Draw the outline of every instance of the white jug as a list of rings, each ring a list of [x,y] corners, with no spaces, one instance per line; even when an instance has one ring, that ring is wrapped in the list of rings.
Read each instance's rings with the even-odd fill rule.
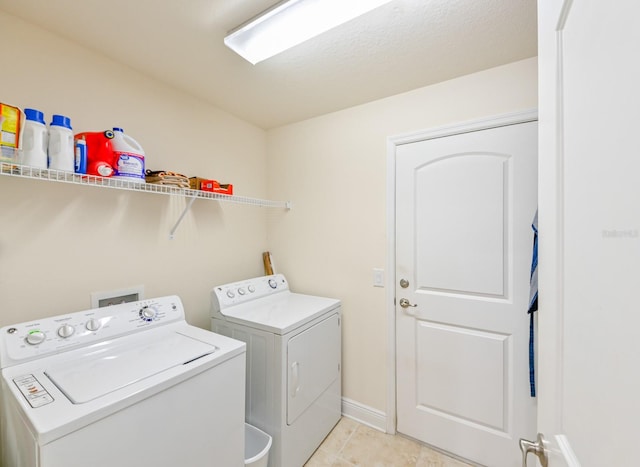
[[[69,118],[61,115],[54,115],[49,128],[49,142],[48,146],[49,168],[51,169],[69,172],[74,172],[75,167],[74,146],[74,140]]]
[[[113,127],[114,137],[111,142],[114,153],[114,161],[115,169],[114,178],[141,183],[145,183],[145,160],[144,151],[141,145],[133,138],[125,134],[122,128]]]
[[[44,119],[44,114],[38,110],[28,108],[24,110],[26,118],[23,135],[22,146],[22,152],[20,158],[20,164],[37,168],[46,169],[48,164],[47,156],[48,140],[48,133]]]

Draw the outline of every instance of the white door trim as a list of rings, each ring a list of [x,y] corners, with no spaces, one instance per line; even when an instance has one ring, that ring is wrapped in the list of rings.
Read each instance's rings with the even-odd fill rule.
[[[469,121],[406,134],[387,137],[387,258],[386,265],[387,275],[386,285],[386,299],[388,339],[387,360],[387,396],[386,419],[386,433],[396,434],[396,363],[395,288],[396,279],[395,274],[396,261],[395,252],[395,244],[396,240],[395,227],[396,155],[396,147],[405,144],[459,134],[538,120],[537,109],[530,109],[524,111],[506,114]]]

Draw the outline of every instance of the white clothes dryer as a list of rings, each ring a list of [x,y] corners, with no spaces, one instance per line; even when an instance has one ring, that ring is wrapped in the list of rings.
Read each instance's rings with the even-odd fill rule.
[[[263,430],[273,438],[268,467],[301,467],[309,458],[340,419],[341,415],[341,302],[335,299],[292,293],[284,276],[276,274],[214,287],[211,294],[213,331],[247,343],[246,408],[247,422]]]
[[[182,301],[176,295],[62,315],[0,328],[1,414],[2,465],[9,467],[133,467],[148,466],[161,467],[244,466],[244,423],[245,343],[186,324]]]

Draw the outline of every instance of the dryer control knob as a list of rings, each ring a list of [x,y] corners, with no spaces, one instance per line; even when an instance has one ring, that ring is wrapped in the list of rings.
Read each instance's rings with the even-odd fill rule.
[[[58,328],[57,333],[60,337],[65,338],[67,338],[71,336],[75,333],[75,328],[69,324],[65,324]]]
[[[254,293],[256,289],[255,288],[253,285],[249,285],[248,287],[248,291],[251,293]]]
[[[235,293],[231,290],[228,290],[226,294],[228,298],[232,298],[231,299],[235,297]]]
[[[245,295],[245,293],[246,293],[244,288],[239,288],[238,290],[238,294],[241,295]]]
[[[277,287],[277,281],[274,279],[269,279],[268,283],[269,285],[272,289],[276,289]]]
[[[86,329],[93,332],[98,330],[99,328],[100,330],[101,325],[100,321],[94,318],[92,318],[87,321],[85,325]]]
[[[41,343],[45,340],[46,336],[45,335],[42,331],[36,330],[32,330],[26,337],[26,342],[31,345],[37,345]]]
[[[145,321],[152,321],[156,316],[156,312],[153,308],[145,307],[140,310],[139,314],[141,318]]]

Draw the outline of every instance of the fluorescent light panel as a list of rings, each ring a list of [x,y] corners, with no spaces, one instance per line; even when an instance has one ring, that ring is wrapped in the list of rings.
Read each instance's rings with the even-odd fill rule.
[[[224,38],[225,45],[253,64],[257,63],[273,56],[376,8],[393,0],[288,0],[277,4],[257,17],[232,31]]]

